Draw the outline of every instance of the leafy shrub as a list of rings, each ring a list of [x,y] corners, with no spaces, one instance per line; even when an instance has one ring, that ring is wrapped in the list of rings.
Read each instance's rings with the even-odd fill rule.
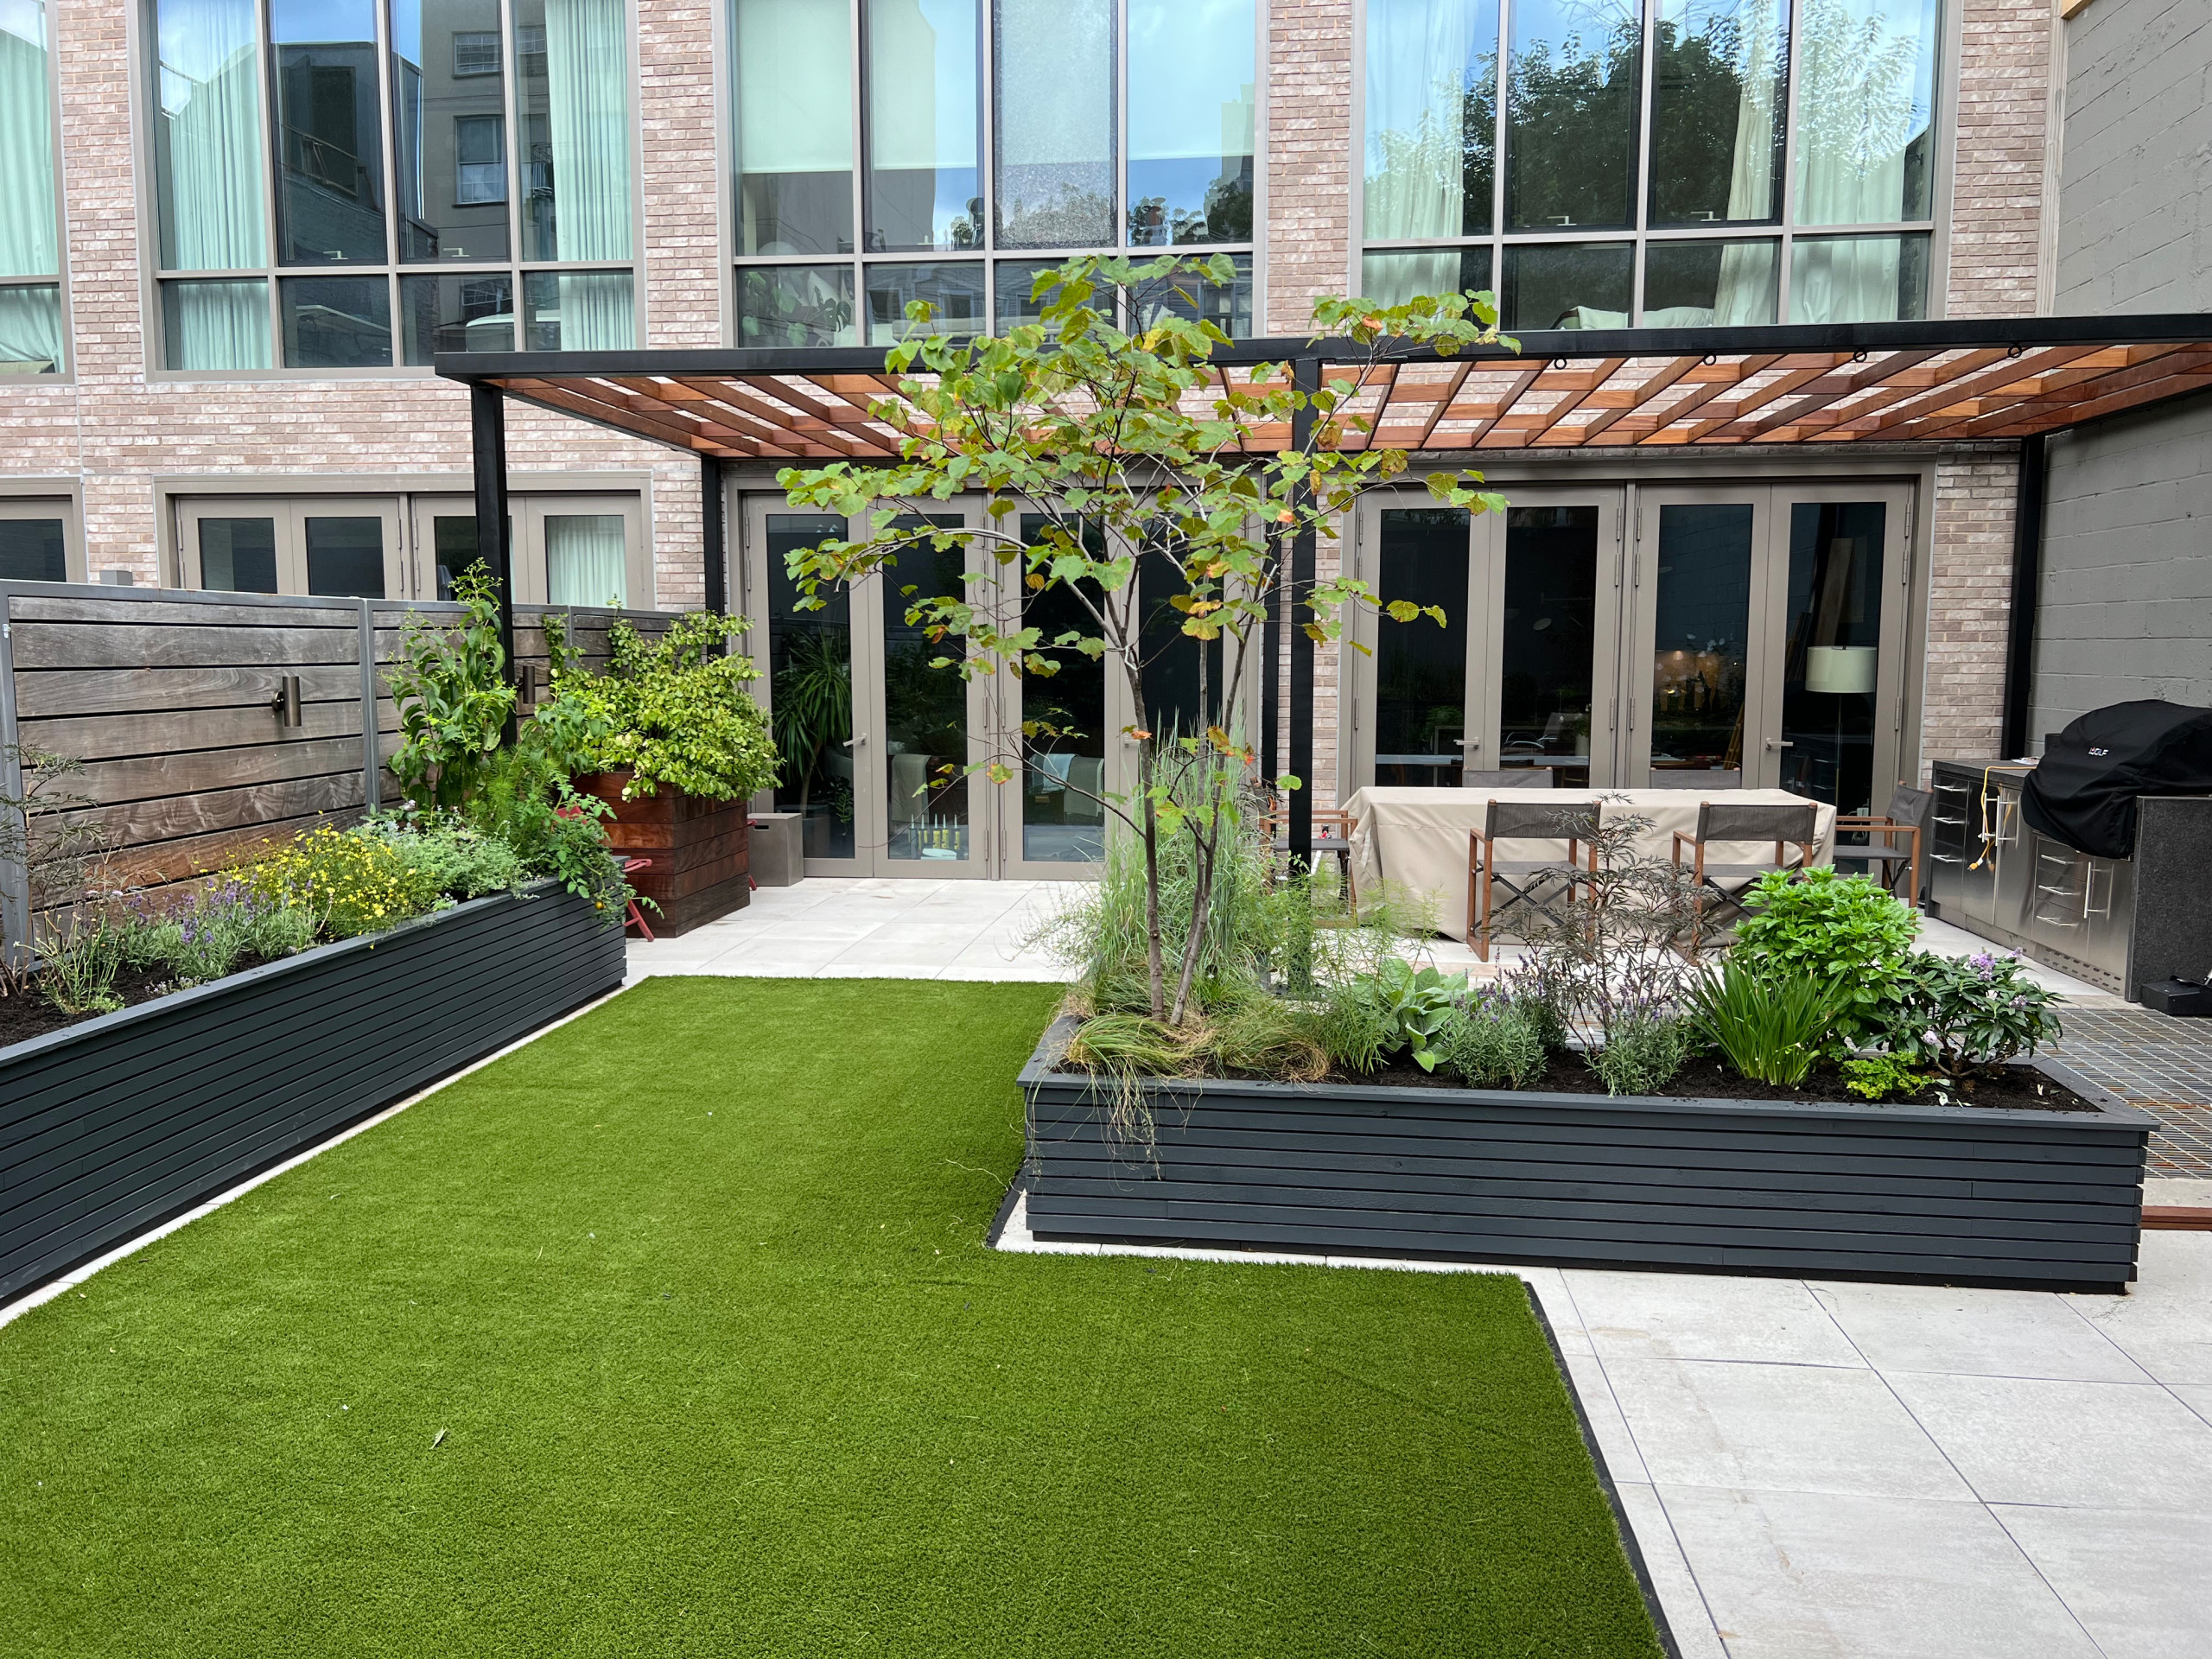
[[[413,864],[393,840],[379,833],[351,833],[324,827],[304,833],[286,847],[257,861],[244,873],[244,882],[255,897],[271,903],[296,906],[310,913],[331,938],[340,939],[385,930],[437,907],[444,896],[435,869]]]
[[[1467,989],[1465,975],[1447,978],[1433,967],[1419,967],[1394,954],[1376,963],[1370,974],[1345,976],[1332,985],[1321,1020],[1320,1040],[1332,1058],[1352,1071],[1370,1072],[1392,1055],[1407,1051],[1423,1071],[1433,1071],[1439,1057],[1431,1041],[1444,1027]]]
[[[1915,911],[1865,876],[1840,874],[1831,867],[1817,867],[1800,872],[1770,872],[1753,883],[1743,897],[1751,914],[1738,928],[1730,957],[1777,985],[1801,977],[1835,988],[1840,996],[1834,1020],[1839,1039],[1863,1039],[1882,1025],[1882,1010],[1909,965],[1919,923]]]
[[[693,613],[679,618],[661,638],[650,643],[626,621],[616,621],[610,633],[611,661],[605,674],[586,673],[560,639],[555,619],[546,619],[556,656],[556,705],[570,702],[586,716],[594,734],[585,746],[595,769],[632,773],[623,791],[626,799],[650,795],[664,785],[709,800],[741,800],[776,782],[779,759],[766,715],[745,689],[758,671],[747,658],[723,651],[747,626],[746,620]]]
[[[435,880],[442,893],[466,900],[518,887],[528,878],[522,856],[504,837],[488,834],[457,817],[434,813],[407,819],[380,815],[365,821],[357,833],[381,836],[427,880]]]
[[[1909,1096],[1918,1092],[1929,1081],[1926,1076],[1897,1056],[1885,1052],[1848,1058],[1840,1067],[1847,1092],[1868,1101],[1879,1101],[1896,1096]]]
[[[385,671],[399,715],[403,742],[390,764],[414,797],[445,807],[457,807],[473,793],[500,744],[504,726],[514,710],[516,696],[499,639],[497,584],[481,563],[473,563],[454,579],[453,595],[467,612],[457,627],[419,615],[410,615],[396,660]]]
[[[131,946],[136,966],[165,974],[181,987],[207,983],[233,972],[243,959],[274,960],[304,949],[313,943],[321,920],[315,911],[271,894],[247,874],[235,874],[142,921]]]
[[[1834,982],[1800,974],[1777,977],[1732,957],[1719,972],[1694,983],[1686,1000],[1696,1033],[1711,1041],[1739,1074],[1754,1082],[1790,1089],[1800,1085],[1830,1044],[1837,1018],[1846,998],[1845,988]]]
[[[1538,1006],[1494,994],[1478,996],[1465,1007],[1455,1009],[1431,1043],[1446,1068],[1459,1074],[1471,1088],[1522,1089],[1541,1078],[1549,1058],[1547,1014]]]
[[[1897,988],[1883,1033],[1890,1053],[1906,1064],[1929,1065],[1955,1080],[2021,1055],[2063,1034],[2060,1020],[2053,1010],[2057,995],[2029,981],[2020,957],[1984,953],[1967,957],[1923,956],[1914,958]]]
[[[1624,1017],[1607,1033],[1604,1046],[1587,1056],[1588,1063],[1612,1095],[1656,1095],[1670,1084],[1692,1049],[1692,1032],[1684,1021],[1661,1015]]]

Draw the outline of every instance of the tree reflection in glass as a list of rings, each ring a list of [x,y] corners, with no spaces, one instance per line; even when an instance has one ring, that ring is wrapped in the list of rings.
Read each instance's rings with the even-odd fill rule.
[[[1788,73],[1787,0],[1661,0],[1656,16],[1650,170],[1650,222],[1656,226],[1776,221],[1780,217]]]
[[[1525,0],[1513,8],[1511,51],[1508,76],[1506,219],[1512,228],[1627,228],[1634,223],[1641,38],[1641,9],[1630,0]]]

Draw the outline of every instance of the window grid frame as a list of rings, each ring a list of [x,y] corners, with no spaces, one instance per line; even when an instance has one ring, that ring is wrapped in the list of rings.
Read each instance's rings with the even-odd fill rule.
[[[1639,102],[1634,183],[1635,225],[1627,230],[1510,230],[1505,221],[1512,24],[1516,0],[1498,0],[1491,230],[1484,236],[1370,239],[1364,224],[1367,142],[1365,97],[1370,9],[1365,0],[1355,0],[1349,265],[1350,293],[1361,293],[1367,254],[1488,249],[1492,295],[1502,292],[1507,250],[1520,245],[1632,244],[1630,327],[1643,327],[1647,248],[1655,242],[1768,242],[1777,248],[1776,323],[1791,321],[1793,255],[1797,241],[1872,236],[1923,239],[1927,249],[1921,315],[1930,318],[1944,315],[1950,194],[1949,143],[1955,102],[1947,79],[1958,52],[1955,35],[1963,8],[1953,0],[1939,0],[1933,43],[1927,217],[1829,226],[1799,223],[1797,177],[1800,23],[1806,0],[1788,0],[1788,65],[1780,213],[1772,219],[1657,227],[1649,225],[1652,119],[1656,71],[1655,32],[1662,0],[1639,0]]]
[[[64,162],[60,84],[54,0],[38,0],[44,44],[49,153],[52,167],[56,270],[47,275],[0,276],[0,289],[54,289],[60,324],[60,351],[54,370],[39,373],[0,375],[0,387],[26,390],[73,383],[75,378],[66,168]]]
[[[631,257],[628,261],[524,259],[522,226],[527,196],[523,174],[526,146],[518,146],[520,68],[514,0],[498,0],[502,120],[505,125],[507,258],[499,261],[410,264],[401,260],[389,0],[371,0],[374,22],[385,258],[382,262],[288,266],[281,262],[278,202],[281,153],[272,86],[275,68],[270,0],[253,0],[262,196],[268,260],[263,266],[186,271],[162,265],[159,234],[143,238],[149,283],[145,369],[149,379],[166,381],[435,378],[433,365],[406,364],[402,279],[436,275],[506,276],[511,283],[514,351],[524,349],[524,283],[533,272],[607,272],[631,276],[633,327],[640,346],[648,336],[642,154],[642,82],[636,0],[621,0],[626,25],[629,127],[626,159],[630,173]],[[391,321],[391,362],[383,365],[299,367],[284,363],[282,281],[343,276],[384,278]],[[164,289],[177,282],[249,280],[264,283],[270,367],[264,369],[168,368]],[[144,93],[145,129],[138,139],[146,207],[141,224],[157,224],[159,171],[154,163],[154,124],[161,118],[158,0],[143,0],[130,10],[140,40],[132,70]]]
[[[1262,247],[1265,241],[1268,4],[1254,0],[1253,233],[1240,241],[1156,246],[1130,244],[1128,238],[1128,0],[1112,0],[1116,148],[1111,188],[1115,244],[1005,249],[996,246],[996,35],[995,0],[978,0],[979,191],[984,241],[976,248],[871,252],[867,249],[868,200],[866,108],[869,86],[865,0],[849,0],[854,250],[849,254],[746,254],[741,249],[743,157],[736,112],[741,88],[735,0],[721,8],[728,52],[726,83],[718,123],[728,135],[722,185],[728,211],[726,340],[742,346],[742,276],[746,270],[772,268],[846,269],[853,281],[855,345],[868,345],[868,276],[870,268],[900,264],[981,264],[983,269],[982,314],[992,329],[999,315],[998,268],[1001,264],[1059,264],[1083,255],[1125,256],[1137,262],[1178,252],[1201,257],[1220,253],[1249,260],[1253,338],[1265,335],[1266,287]]]

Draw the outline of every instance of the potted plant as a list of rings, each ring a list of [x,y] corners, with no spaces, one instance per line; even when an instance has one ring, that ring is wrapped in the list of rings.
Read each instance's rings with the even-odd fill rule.
[[[749,660],[726,649],[747,626],[745,620],[696,613],[679,617],[664,635],[649,642],[626,621],[617,621],[610,634],[610,662],[605,673],[587,672],[551,616],[547,620],[554,700],[537,718],[565,721],[575,734],[578,791],[606,803],[608,845],[619,856],[651,861],[633,879],[638,893],[658,909],[658,931],[676,936],[749,903],[747,798],[776,780],[778,756],[766,714],[745,688],[758,673]]]

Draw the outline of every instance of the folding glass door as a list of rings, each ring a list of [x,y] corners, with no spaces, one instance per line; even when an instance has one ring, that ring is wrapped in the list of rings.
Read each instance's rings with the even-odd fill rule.
[[[1698,788],[1782,787],[1858,812],[1885,804],[1899,775],[1906,583],[1907,486],[1851,486],[1640,490],[1623,683],[1624,782]]]
[[[1548,770],[1561,787],[1608,780],[1613,764],[1613,683],[1621,561],[1618,491],[1516,491],[1506,513],[1476,515],[1402,496],[1378,497],[1367,505],[1353,552],[1354,573],[1370,583],[1382,604],[1402,601],[1443,612],[1442,626],[1427,614],[1407,624],[1363,615],[1353,626],[1353,714],[1350,785],[1458,787],[1468,770]]]
[[[988,565],[987,555],[917,547],[901,555],[898,563],[846,589],[823,588],[821,609],[801,608],[802,593],[785,571],[789,553],[849,532],[842,516],[775,511],[751,503],[746,521],[751,642],[779,746],[786,759],[773,795],[773,810],[800,814],[806,868],[810,874],[977,876],[995,874],[1001,811],[994,787],[966,769],[993,756],[995,675],[965,679],[955,667],[931,665],[959,652],[959,641],[928,639],[925,628],[905,620],[917,597],[995,595],[995,585],[967,582],[963,564]],[[929,517],[949,526],[963,523],[963,508]]]
[[[516,562],[516,597],[518,602],[620,609],[651,608],[653,603],[652,552],[641,498],[634,493],[516,495],[510,496],[510,524]],[[476,559],[475,505],[471,496],[413,496],[412,597],[449,599],[452,577]]]
[[[190,588],[238,592],[383,599],[407,597],[397,500],[390,498],[305,498],[251,499],[196,498],[178,505],[179,554],[183,584]]]

